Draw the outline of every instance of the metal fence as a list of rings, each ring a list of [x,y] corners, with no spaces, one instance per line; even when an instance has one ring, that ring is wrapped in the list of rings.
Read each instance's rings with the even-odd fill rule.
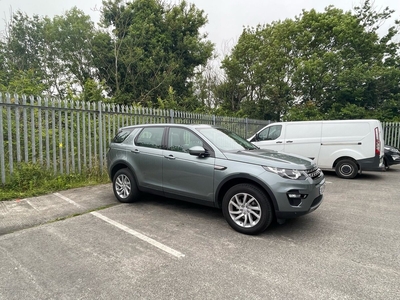
[[[385,144],[391,146],[398,148],[400,148],[400,122],[383,122],[382,125],[384,133],[384,136]]]
[[[55,175],[79,173],[98,167],[102,172],[105,166],[105,158],[107,147],[119,127],[130,125],[152,123],[198,123],[216,125],[227,128],[244,137],[249,137],[259,129],[270,123],[269,121],[255,120],[244,118],[236,118],[157,109],[142,108],[98,102],[94,103],[35,97],[0,95],[0,171],[1,183],[5,184],[20,162],[31,163],[39,163]]]
[[[102,172],[105,166],[105,158],[107,147],[117,130],[122,126],[151,123],[198,123],[216,125],[227,128],[245,137],[249,137],[262,127],[270,123],[270,121],[218,116],[166,110],[142,108],[98,102],[94,103],[34,97],[4,95],[0,94],[0,171],[1,183],[5,184],[20,162],[31,163],[38,163],[54,174],[67,174],[80,173],[97,167]],[[383,122],[385,144],[400,148],[400,123],[388,122]]]

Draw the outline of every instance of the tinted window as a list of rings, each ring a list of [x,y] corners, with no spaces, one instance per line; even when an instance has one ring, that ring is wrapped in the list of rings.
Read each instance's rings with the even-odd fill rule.
[[[162,148],[162,139],[164,131],[164,127],[146,127],[139,133],[134,143],[138,146],[148,147],[153,148]]]
[[[169,129],[168,140],[168,144],[167,149],[172,151],[187,152],[188,152],[188,149],[194,146],[203,146],[203,144],[202,140],[195,135],[195,134],[188,130],[183,128],[177,128],[173,127]]]
[[[120,143],[124,142],[127,137],[129,136],[132,131],[132,129],[121,129],[113,139],[112,142],[115,143]]]

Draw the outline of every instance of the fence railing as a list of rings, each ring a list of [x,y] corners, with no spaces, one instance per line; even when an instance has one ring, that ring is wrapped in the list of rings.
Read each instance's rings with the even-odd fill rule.
[[[400,148],[400,122],[383,122],[382,125],[384,133],[384,136],[385,144],[398,148]]]
[[[249,137],[262,127],[270,123],[270,121],[218,116],[166,110],[142,108],[98,102],[94,103],[34,97],[4,95],[0,94],[0,180],[3,185],[21,162],[30,163],[39,163],[55,175],[60,174],[82,173],[83,171],[98,167],[102,172],[105,167],[105,158],[107,147],[118,128],[129,125],[152,123],[201,123],[221,126],[231,130],[244,137]],[[382,122],[385,144],[400,148],[400,123],[390,122]]]
[[[105,158],[107,147],[119,127],[130,125],[152,123],[197,123],[217,125],[227,128],[244,137],[248,137],[270,122],[268,121],[218,116],[166,110],[142,108],[98,102],[94,103],[35,97],[0,95],[0,171],[1,183],[4,184],[20,162],[31,163],[39,163],[55,174],[64,174],[79,173],[97,167],[102,171],[105,167]]]

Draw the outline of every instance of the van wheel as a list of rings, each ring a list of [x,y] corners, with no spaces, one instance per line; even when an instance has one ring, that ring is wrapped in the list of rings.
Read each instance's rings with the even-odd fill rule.
[[[343,159],[336,163],[335,171],[338,176],[342,178],[348,179],[352,179],[356,177],[358,173],[358,167],[356,163],[353,160],[349,159]]]
[[[132,173],[128,168],[124,168],[117,171],[113,179],[113,189],[115,197],[122,203],[128,203],[133,202],[138,200],[139,196],[139,191],[137,187],[136,182]]]
[[[223,215],[230,226],[238,232],[246,234],[257,234],[262,232],[272,223],[273,214],[270,203],[266,194],[254,185],[253,184],[238,184],[230,188],[223,197],[222,206]]]

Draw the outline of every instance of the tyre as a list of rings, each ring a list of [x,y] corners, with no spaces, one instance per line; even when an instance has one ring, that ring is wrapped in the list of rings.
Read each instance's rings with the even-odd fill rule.
[[[251,184],[242,183],[244,184],[238,184],[230,188],[223,197],[222,206],[223,215],[230,226],[238,232],[246,234],[257,234],[262,232],[272,223],[273,215],[271,204],[266,194],[257,187]]]
[[[345,179],[351,179],[356,177],[358,173],[358,167],[356,163],[353,160],[349,159],[342,159],[336,164],[335,171],[337,175],[338,176]]]
[[[384,157],[384,162],[385,170],[389,170],[390,167],[389,166],[386,159]]]
[[[137,187],[136,182],[132,173],[127,167],[116,172],[113,179],[113,189],[115,197],[122,203],[128,203],[133,202],[138,200],[139,196],[139,191]]]

